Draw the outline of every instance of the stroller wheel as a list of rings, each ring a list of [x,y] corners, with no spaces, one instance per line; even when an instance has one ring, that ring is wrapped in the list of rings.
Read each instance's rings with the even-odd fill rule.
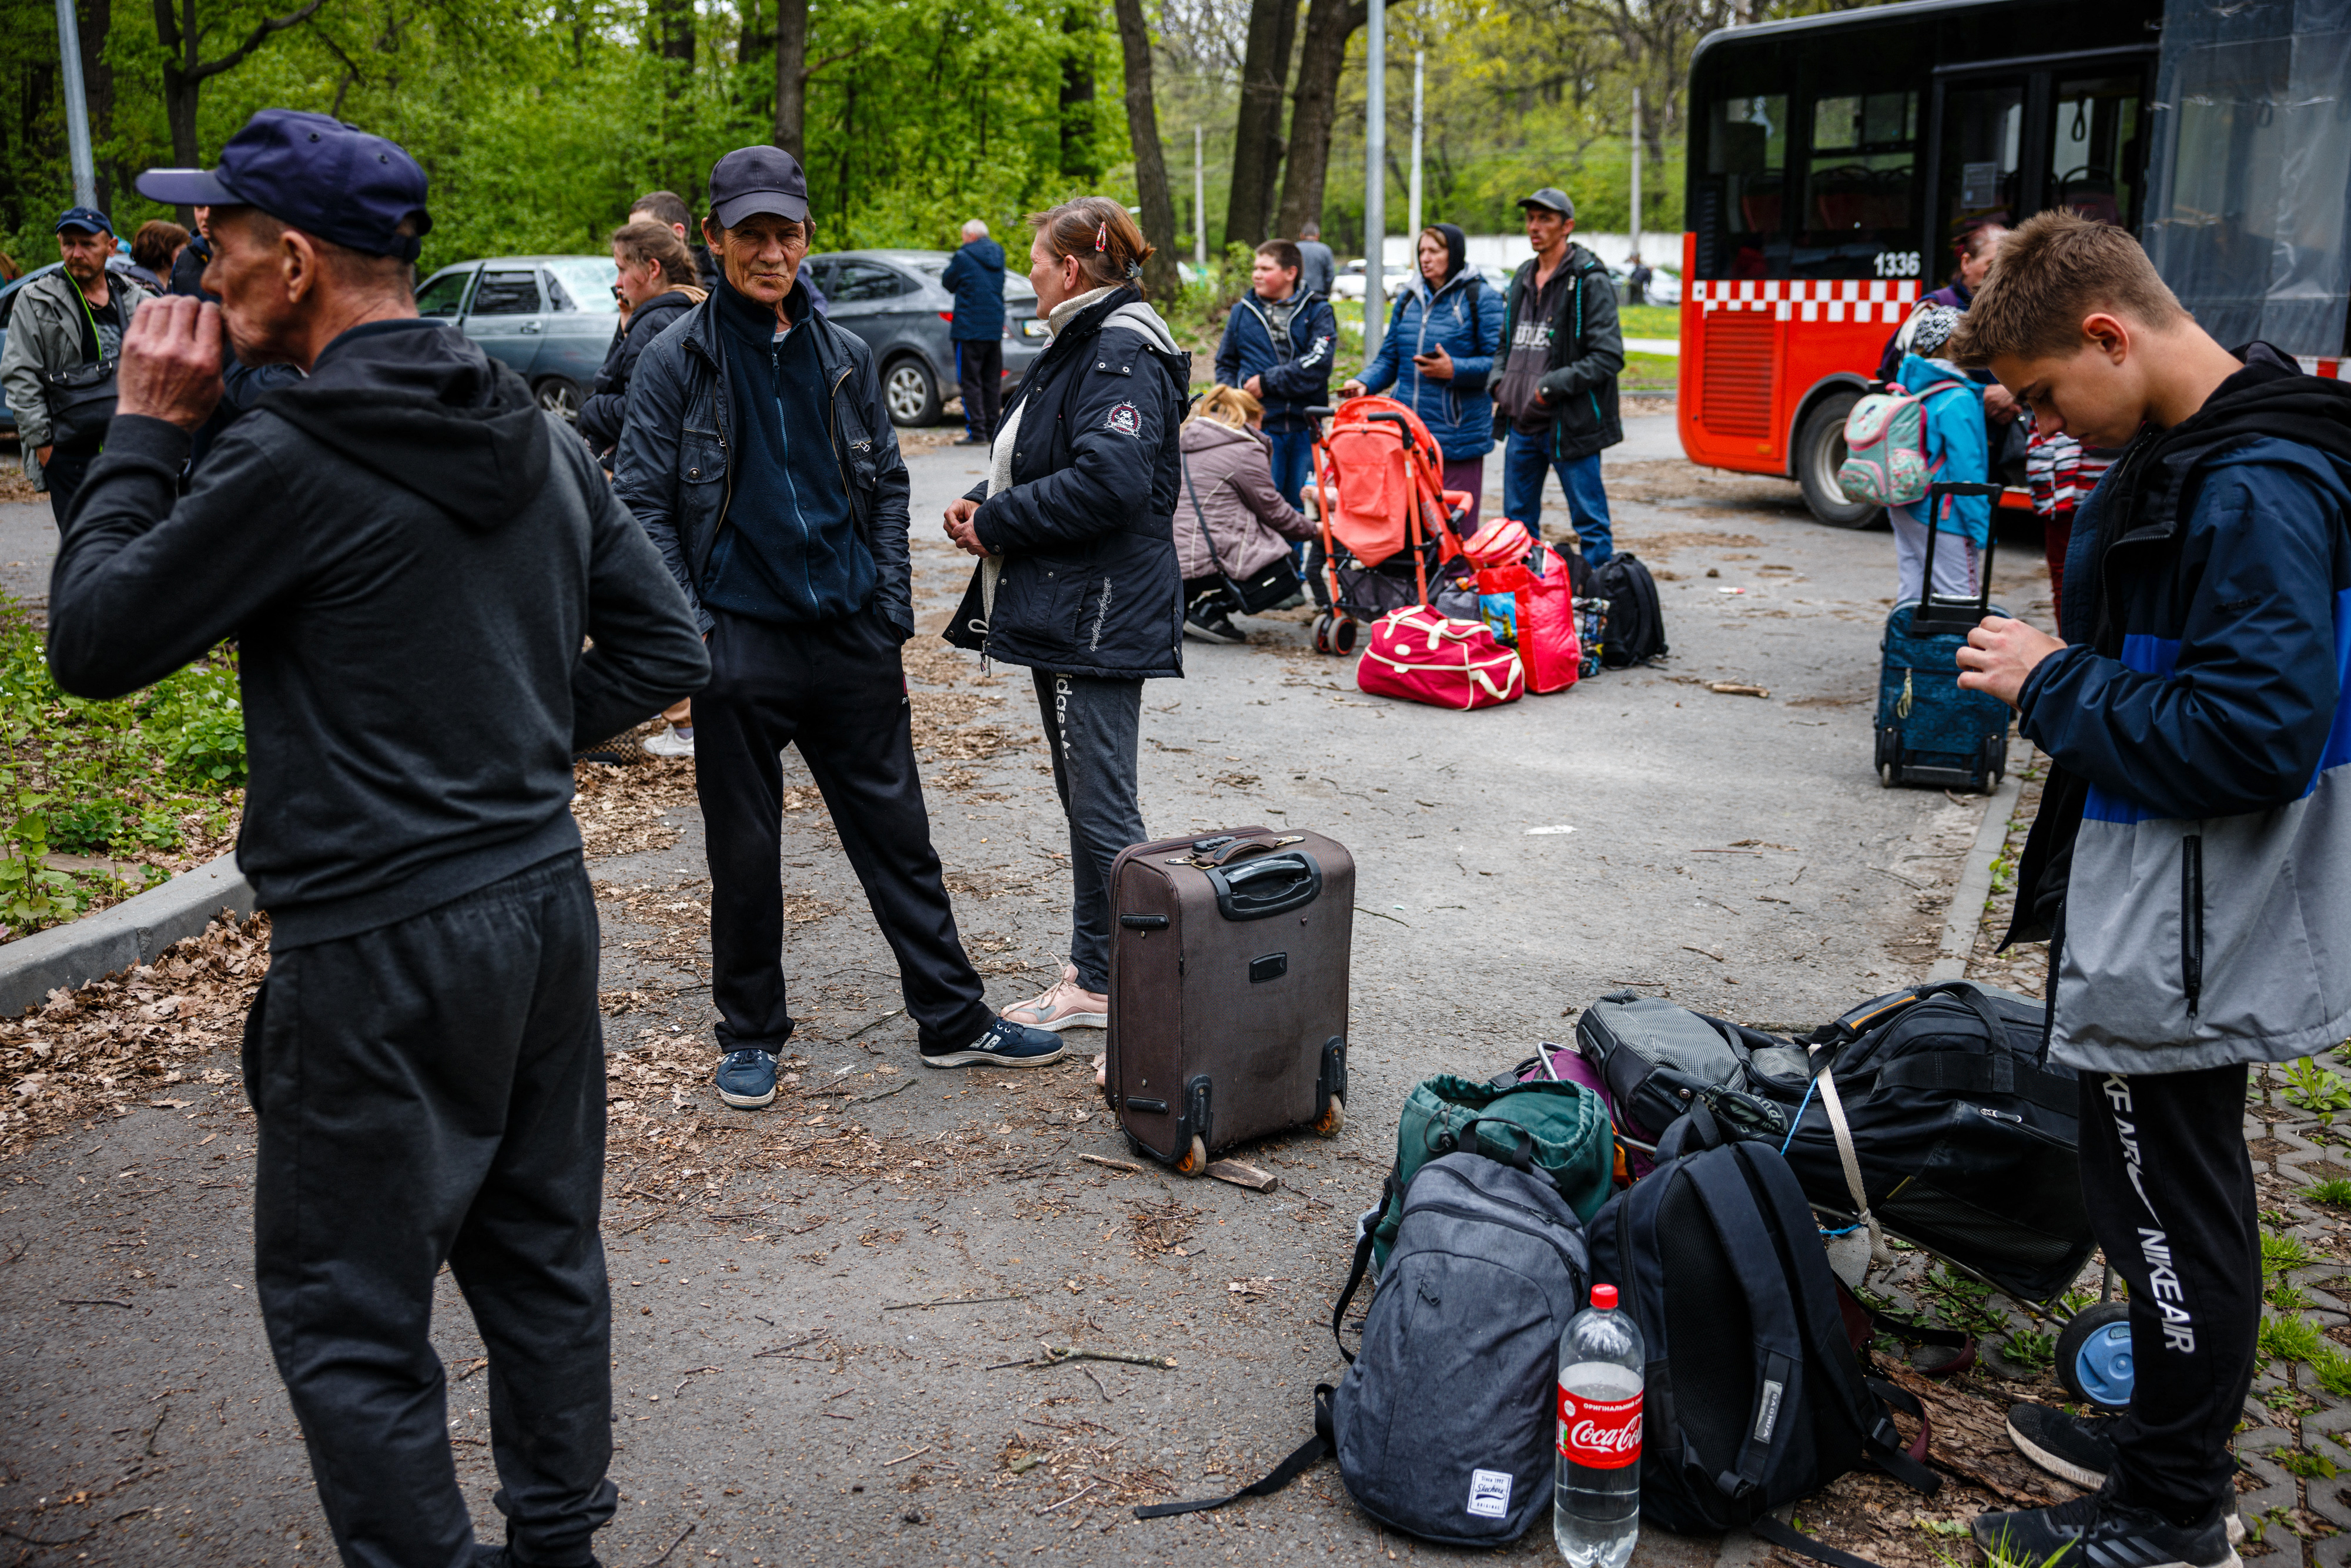
[[[1319,653],[1328,654],[1335,651],[1332,644],[1332,624],[1334,618],[1332,612],[1326,611],[1317,616],[1313,623],[1312,637],[1314,650]]]
[[[1343,655],[1353,652],[1356,644],[1361,624],[1351,617],[1340,615],[1335,617],[1331,638],[1333,652]]]
[[[2136,1383],[2126,1303],[2110,1301],[2085,1309],[2070,1319],[2056,1345],[2056,1368],[2060,1380],[2070,1393],[2101,1412],[2113,1412],[2129,1406]]]

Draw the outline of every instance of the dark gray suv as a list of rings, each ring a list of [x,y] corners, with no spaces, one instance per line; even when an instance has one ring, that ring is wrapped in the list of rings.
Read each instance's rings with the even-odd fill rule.
[[[956,364],[949,330],[954,298],[938,281],[952,253],[917,250],[859,250],[811,256],[803,264],[827,299],[829,319],[862,339],[873,351],[892,420],[902,427],[937,423],[945,402],[957,395]],[[1045,324],[1035,317],[1036,298],[1023,273],[1008,268],[1005,282],[1007,315],[1003,339],[1003,391],[1008,402],[1024,373],[1048,343]]]
[[[508,363],[530,383],[542,408],[575,419],[587,390],[600,369],[618,321],[617,269],[608,256],[510,256],[465,262],[438,270],[416,290],[419,314],[447,319],[493,356]]]

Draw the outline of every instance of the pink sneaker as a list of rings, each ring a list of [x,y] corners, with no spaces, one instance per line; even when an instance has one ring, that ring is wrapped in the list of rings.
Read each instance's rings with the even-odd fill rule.
[[[1003,1017],[1028,1027],[1056,1033],[1073,1028],[1107,1028],[1107,996],[1085,991],[1080,985],[1074,966],[1065,966],[1061,980],[1037,998],[1004,1011]]]

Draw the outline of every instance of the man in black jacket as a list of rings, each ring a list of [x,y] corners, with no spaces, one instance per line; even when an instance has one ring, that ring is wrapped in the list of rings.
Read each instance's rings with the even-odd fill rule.
[[[94,698],[122,695],[236,637],[250,759],[239,859],[273,925],[271,970],[246,1023],[244,1082],[258,1122],[255,1216],[258,1300],[338,1548],[346,1563],[591,1564],[590,1534],[611,1517],[610,1305],[600,1239],[604,1113],[596,917],[570,802],[572,749],[621,730],[702,682],[708,667],[687,610],[642,532],[517,375],[413,308],[412,265],[428,219],[423,172],[400,147],[316,114],[265,110],[225,145],[218,170],[150,171],[138,186],[152,200],[211,204],[217,305],[183,296],[149,307],[125,341],[118,415],[61,544],[51,582],[49,663],[60,686]],[[484,1559],[450,1464],[443,1369],[429,1342],[436,1273],[448,1263],[487,1346],[491,1433],[508,1545]],[[176,492],[190,438],[220,397],[223,326],[240,360],[308,371],[224,433],[184,497]]]
[[[1596,568],[1613,556],[1613,535],[1598,454],[1624,439],[1618,413],[1617,379],[1625,361],[1614,285],[1600,258],[1571,239],[1574,225],[1573,202],[1557,188],[1546,187],[1520,201],[1534,256],[1520,266],[1510,287],[1500,358],[1495,381],[1496,434],[1505,436],[1503,514],[1539,532],[1545,473],[1556,470],[1585,562]]]
[[[696,776],[712,885],[713,988],[721,1057],[714,1081],[726,1104],[754,1110],[773,1103],[778,1057],[793,1030],[781,966],[780,749],[797,741],[893,955],[925,1064],[1034,1066],[1060,1057],[1057,1037],[994,1017],[957,935],[916,773],[900,646],[913,634],[906,475],[867,346],[813,314],[798,274],[809,243],[805,175],[790,153],[758,145],[729,153],[713,168],[705,234],[721,266],[719,287],[639,361],[616,460],[615,490],[643,522],[698,613],[712,654],[712,681],[695,699]]]

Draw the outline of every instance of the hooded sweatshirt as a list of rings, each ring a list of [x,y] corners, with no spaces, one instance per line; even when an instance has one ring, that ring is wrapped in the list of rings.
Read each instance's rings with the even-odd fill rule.
[[[59,685],[87,697],[117,697],[157,680],[230,636],[237,638],[249,775],[237,852],[281,948],[345,937],[423,912],[547,859],[580,851],[570,812],[572,752],[611,737],[705,684],[708,662],[680,591],[576,439],[562,438],[519,377],[439,321],[411,319],[359,326],[329,343],[305,381],[269,396],[221,437],[184,497],[176,494],[189,434],[160,419],[119,415],[62,540],[52,576],[49,661]]]

